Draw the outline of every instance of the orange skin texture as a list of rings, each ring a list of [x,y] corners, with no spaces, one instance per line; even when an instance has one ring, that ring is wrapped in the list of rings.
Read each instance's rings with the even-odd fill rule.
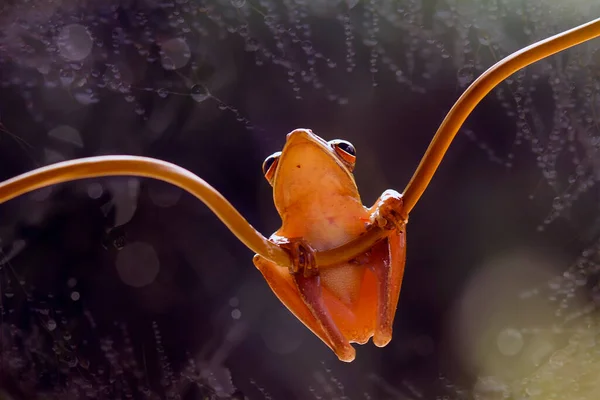
[[[399,229],[390,229],[388,234],[368,251],[352,259],[324,268],[317,267],[317,276],[307,277],[301,273],[292,273],[256,254],[253,260],[275,294],[285,306],[329,347],[333,350],[340,360],[349,362],[355,359],[355,350],[349,343],[365,344],[372,336],[377,346],[382,347],[388,344],[392,336],[392,327],[404,271],[406,252],[405,224]],[[332,249],[348,242],[363,234],[379,215],[385,212],[383,205],[390,204],[397,208],[400,196],[396,191],[386,191],[371,208],[363,206],[354,178],[348,166],[330,144],[308,130],[298,129],[288,135],[272,179],[275,206],[282,220],[282,226],[269,239],[275,242],[301,240],[317,251]]]

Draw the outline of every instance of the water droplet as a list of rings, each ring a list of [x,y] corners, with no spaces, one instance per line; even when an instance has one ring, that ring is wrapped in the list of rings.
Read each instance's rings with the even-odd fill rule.
[[[89,89],[85,89],[87,90],[78,90],[73,92],[73,96],[80,104],[85,105],[89,105],[94,104],[99,102],[99,99],[95,92]]]
[[[245,50],[251,52],[257,51],[260,48],[259,43],[256,39],[252,38],[248,38],[245,44]]]
[[[57,325],[56,321],[53,319],[51,319],[47,321],[47,329],[50,331],[54,331],[56,329]]]
[[[196,84],[191,88],[190,93],[192,98],[197,102],[202,102],[206,100],[206,99],[210,97],[210,94],[207,88],[202,85],[198,84]]]
[[[457,74],[457,76],[458,82],[461,87],[465,87],[467,86],[473,81],[474,77],[474,72],[472,66],[468,65],[466,65],[460,69],[459,70]]]
[[[169,92],[164,88],[159,88],[157,91],[158,96],[162,98],[166,98],[168,96]]]
[[[61,69],[59,77],[60,81],[63,86],[68,86],[72,84],[74,80],[74,75],[73,71],[66,69]]]

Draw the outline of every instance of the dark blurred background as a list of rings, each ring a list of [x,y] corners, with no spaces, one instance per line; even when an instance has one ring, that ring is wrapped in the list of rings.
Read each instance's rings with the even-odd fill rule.
[[[597,191],[600,100],[600,41],[596,39],[529,67],[499,86],[479,105],[457,137],[428,190],[411,215],[408,231],[408,260],[391,344],[381,350],[370,343],[357,348],[356,362],[344,364],[280,304],[251,262],[252,254],[195,198],[170,185],[147,179],[121,177],[80,181],[41,189],[0,206],[0,399],[244,399],[438,399],[595,398],[600,372],[597,316],[600,224]],[[366,205],[371,205],[386,188],[403,190],[446,112],[468,84],[493,63],[524,46],[600,16],[600,7],[591,1],[451,0],[129,0],[95,1],[4,1],[0,6],[0,178],[5,179],[60,160],[104,154],[136,154],[167,160],[189,169],[217,188],[266,237],[281,224],[260,165],[266,156],[282,148],[288,131],[308,127],[325,139],[344,138],[357,147],[356,180]]]

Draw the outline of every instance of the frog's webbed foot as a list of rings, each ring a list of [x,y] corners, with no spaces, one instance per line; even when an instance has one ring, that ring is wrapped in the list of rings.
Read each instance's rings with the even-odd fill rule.
[[[403,200],[401,194],[394,190],[389,189],[383,193],[372,208],[371,218],[370,219],[371,224],[375,225],[383,229],[390,230],[402,231],[408,220],[408,215],[405,213]]]
[[[288,238],[275,236],[270,239],[288,252],[291,258],[291,264],[289,268],[290,274],[294,275],[300,273],[305,277],[309,277],[318,275],[318,268],[316,264],[315,251],[307,241],[301,238]]]

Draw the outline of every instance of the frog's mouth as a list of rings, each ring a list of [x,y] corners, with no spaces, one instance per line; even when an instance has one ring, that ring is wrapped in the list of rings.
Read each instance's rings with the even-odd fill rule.
[[[310,130],[302,129],[297,129],[288,134],[285,146],[282,152],[274,178],[274,193],[275,205],[280,212],[293,207],[297,207],[299,203],[308,204],[317,202],[322,203],[330,196],[358,196],[354,179],[352,174],[339,158],[329,143],[314,134]]]

